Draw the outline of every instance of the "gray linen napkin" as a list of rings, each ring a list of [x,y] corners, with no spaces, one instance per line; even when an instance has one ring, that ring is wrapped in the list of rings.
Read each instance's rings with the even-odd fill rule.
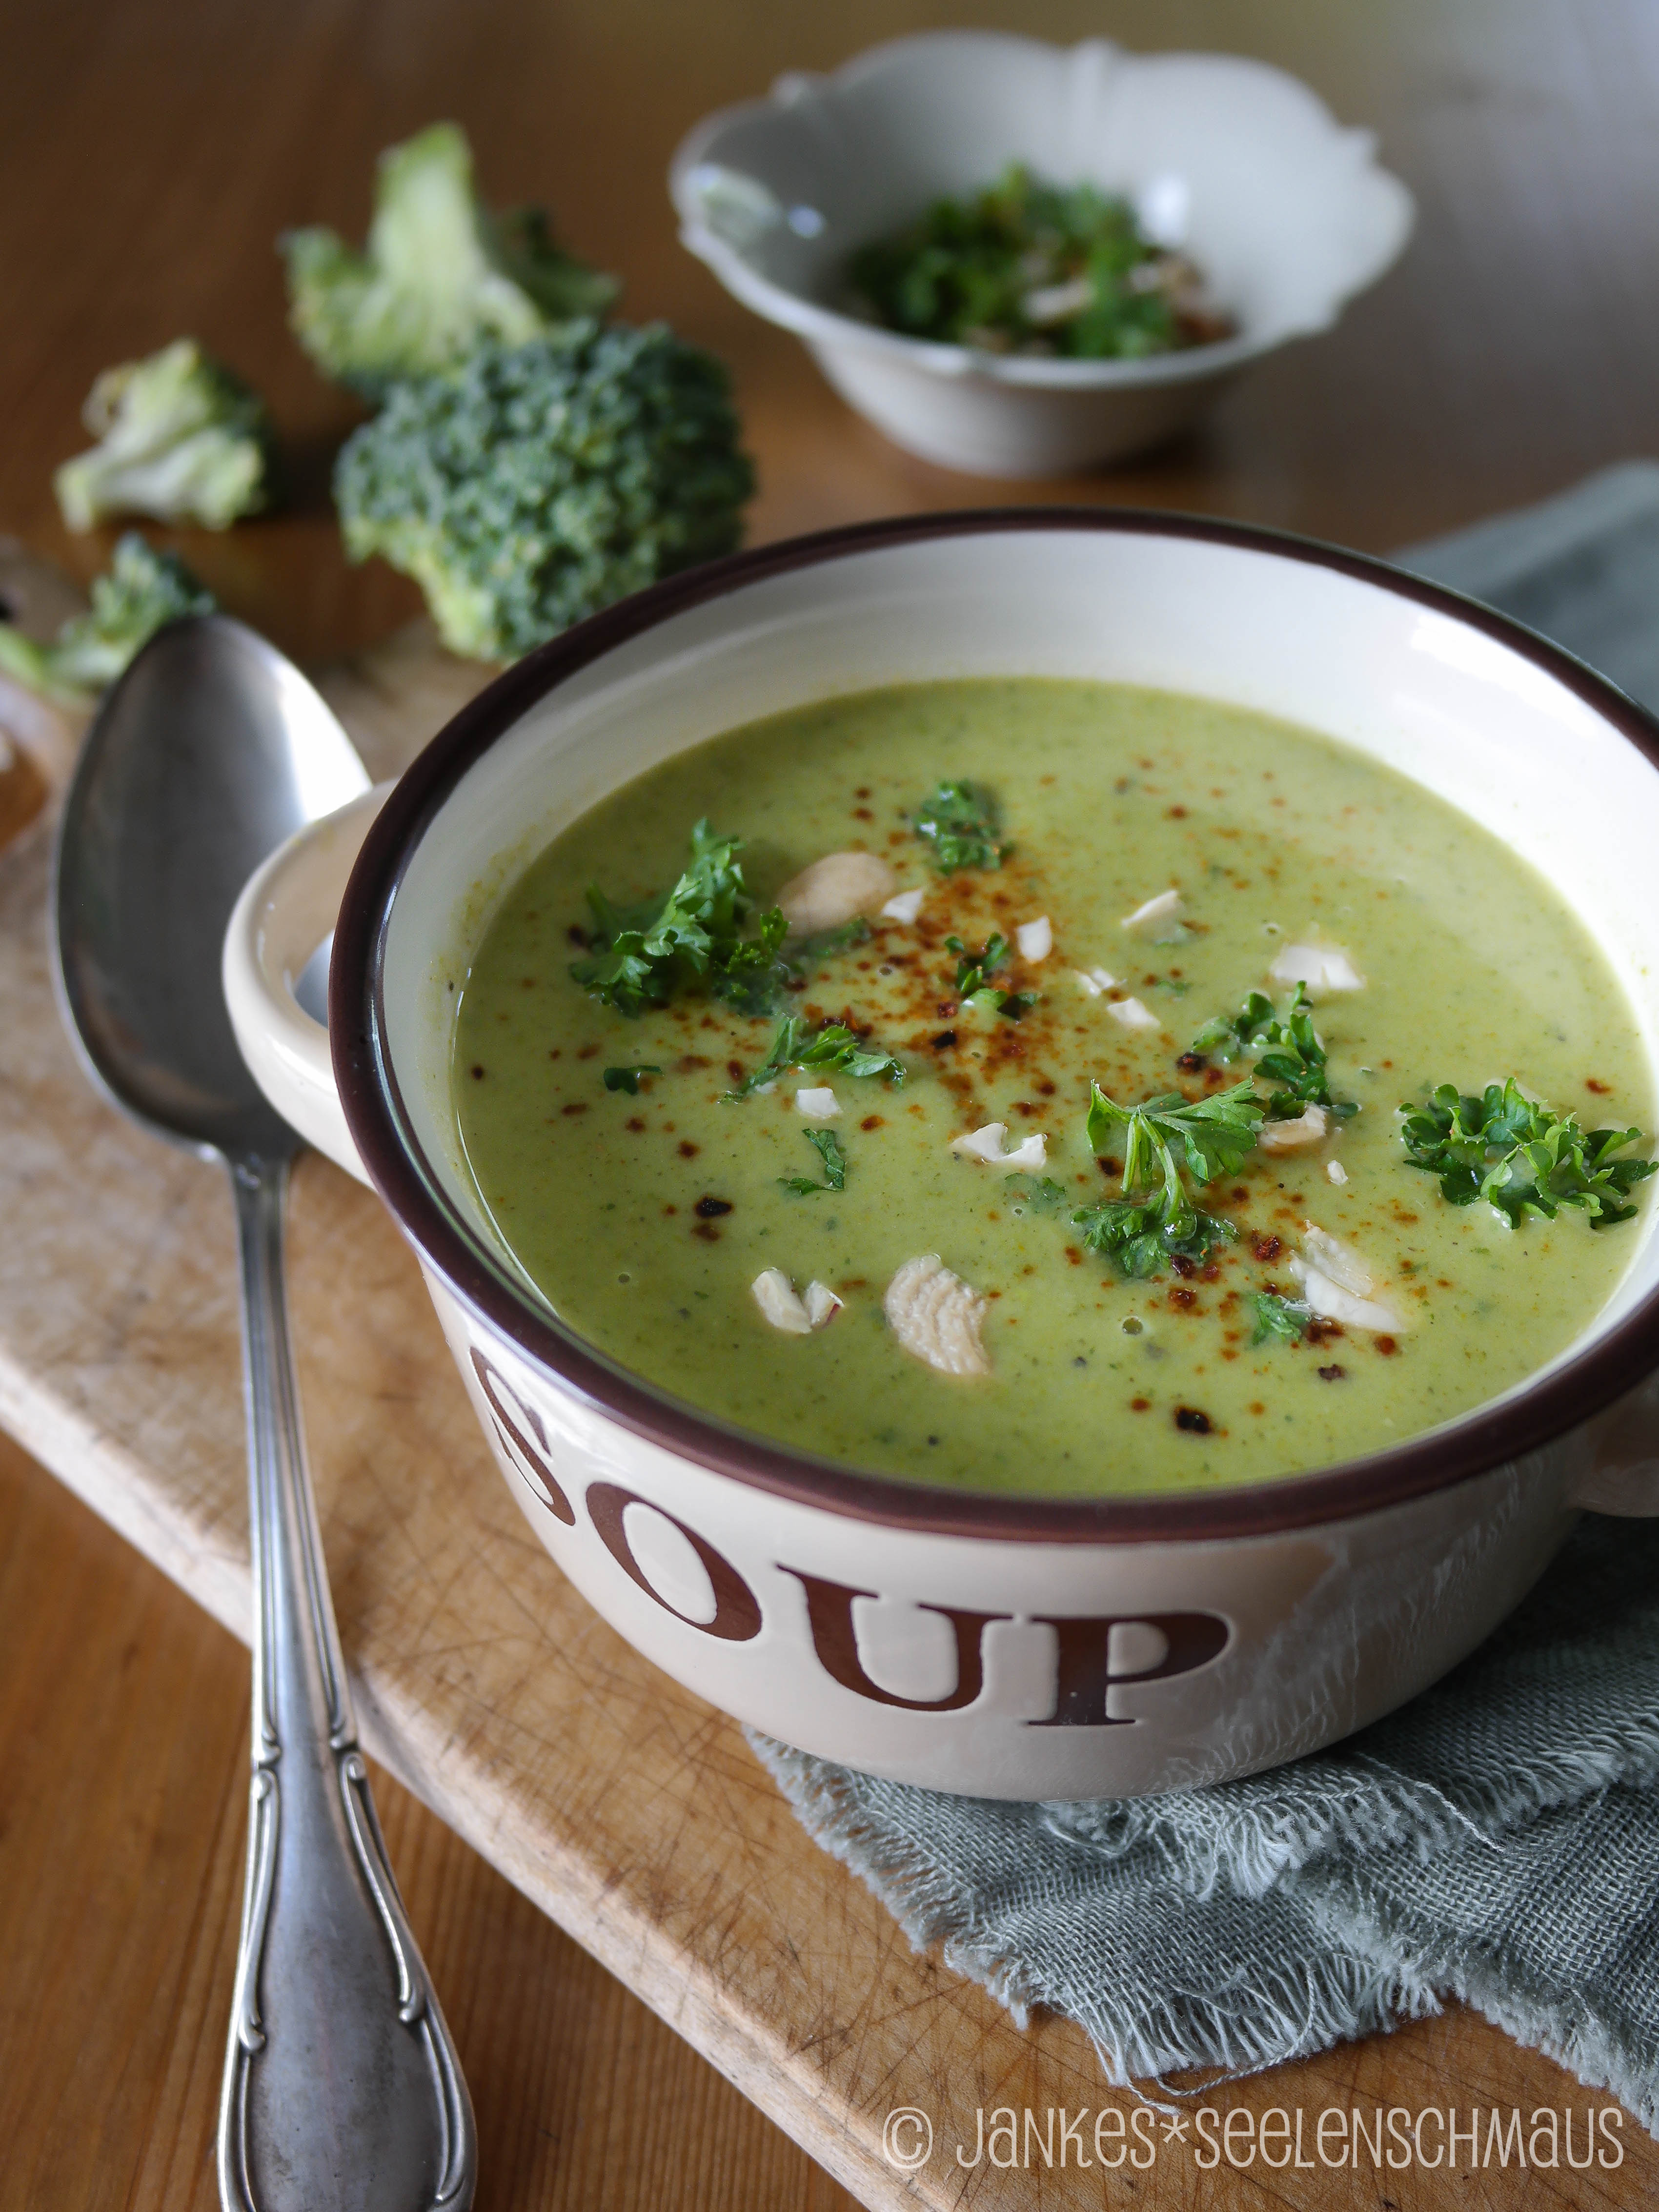
[[[758,1737],[750,1739],[811,1834],[866,1881],[918,1947],[939,1944],[949,1965],[985,1984],[1021,2021],[1037,2006],[1077,2019],[1119,2084],[1194,2069],[1259,2070],[1465,1999],[1519,2040],[1541,2049],[1659,2127],[1659,1525],[1586,1518],[1522,1608],[1461,1668],[1407,1707],[1324,1753],[1244,1781],[1148,1800],[1045,1805],[966,1800],[879,1781]],[[1659,708],[1659,464],[1629,464],[1599,475],[1560,498],[1403,554],[1400,564],[1498,605],[1592,662],[1650,706]]]

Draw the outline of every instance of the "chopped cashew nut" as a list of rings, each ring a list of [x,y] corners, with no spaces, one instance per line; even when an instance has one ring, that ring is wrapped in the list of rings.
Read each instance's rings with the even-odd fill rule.
[[[1048,917],[1042,916],[1017,927],[1016,938],[1020,957],[1029,962],[1039,962],[1049,956],[1053,945],[1052,928]]]
[[[1327,1164],[1326,1172],[1328,1178],[1333,1184],[1340,1185],[1346,1184],[1348,1180],[1346,1170],[1340,1161],[1333,1159]]]
[[[1129,915],[1122,918],[1121,926],[1125,928],[1135,927],[1145,923],[1164,919],[1175,915],[1181,909],[1182,894],[1174,887],[1148,900]]]
[[[770,1267],[759,1275],[751,1285],[752,1293],[765,1319],[775,1328],[787,1333],[805,1334],[814,1327],[808,1310],[793,1287],[788,1277],[780,1269]]]
[[[1296,1151],[1322,1142],[1328,1132],[1328,1115],[1325,1109],[1316,1103],[1309,1104],[1301,1116],[1293,1119],[1264,1122],[1260,1128],[1257,1140],[1261,1149],[1268,1152]]]
[[[1105,1009],[1107,1014],[1127,1029],[1144,1030],[1159,1030],[1164,1026],[1158,1017],[1136,998],[1131,997],[1125,1000],[1109,1003]]]
[[[1025,321],[1038,329],[1055,325],[1084,313],[1095,305],[1097,297],[1094,279],[1085,275],[1066,283],[1031,289],[1020,301],[1020,311]]]
[[[974,1132],[952,1138],[951,1149],[1006,1170],[1037,1168],[1046,1165],[1046,1136],[1042,1132],[1030,1134],[1011,1151],[1004,1152],[1003,1146],[1006,1133],[1006,1124],[994,1121]]]
[[[1318,1316],[1348,1325],[1388,1334],[1401,1331],[1402,1324],[1398,1316],[1388,1306],[1355,1294],[1332,1280],[1319,1268],[1299,1256],[1292,1256],[1289,1265],[1307,1304]]]
[[[832,1088],[823,1086],[800,1088],[795,1094],[794,1103],[799,1112],[808,1120],[819,1122],[830,1121],[838,1116],[842,1109]]]
[[[1335,946],[1293,945],[1282,949],[1267,971],[1271,979],[1284,984],[1305,983],[1315,998],[1331,993],[1354,991],[1364,988],[1364,980],[1356,969],[1346,951]]]
[[[908,1261],[896,1271],[884,1297],[884,1310],[902,1348],[941,1371],[959,1376],[983,1375],[991,1370],[979,1336],[988,1303],[945,1267],[936,1253]]]
[[[804,1334],[825,1326],[843,1303],[828,1286],[815,1279],[809,1284],[804,1300],[796,1293],[788,1277],[780,1269],[770,1267],[756,1279],[750,1289],[767,1322],[785,1333]]]
[[[1362,1297],[1367,1294],[1375,1287],[1375,1277],[1361,1256],[1326,1231],[1310,1221],[1304,1223],[1303,1247],[1311,1261],[1324,1275],[1340,1286]]]
[[[1102,967],[1096,967],[1086,971],[1075,971],[1077,981],[1086,994],[1094,997],[1101,996],[1115,986],[1116,979]]]
[[[880,915],[908,925],[915,921],[927,895],[924,888],[915,888],[898,894],[886,901],[880,909]]]
[[[876,914],[893,892],[893,872],[878,855],[851,850],[825,856],[806,866],[777,893],[775,903],[782,909],[792,934],[800,935],[839,927],[862,914]]]

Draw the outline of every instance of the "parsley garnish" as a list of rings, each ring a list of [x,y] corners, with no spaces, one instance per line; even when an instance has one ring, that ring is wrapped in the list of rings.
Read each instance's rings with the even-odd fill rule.
[[[827,1024],[812,1034],[803,1017],[786,1016],[780,1024],[766,1060],[732,1091],[724,1094],[727,1100],[741,1100],[794,1065],[804,1069],[844,1073],[856,1079],[886,1075],[895,1088],[903,1084],[906,1072],[902,1063],[888,1052],[865,1048],[854,1031],[842,1024]]]
[[[1655,1161],[1613,1158],[1628,1146],[1646,1140],[1639,1128],[1583,1130],[1574,1115],[1558,1115],[1549,1106],[1527,1097],[1512,1078],[1503,1085],[1489,1084],[1480,1096],[1460,1094],[1450,1083],[1436,1087],[1425,1106],[1402,1105],[1401,1134],[1408,1164],[1438,1176],[1443,1197],[1460,1206],[1486,1200],[1513,1229],[1528,1212],[1552,1218],[1563,1206],[1587,1212],[1596,1229],[1634,1218],[1638,1208],[1626,1201],[1632,1187],[1656,1173]]]
[[[661,1066],[648,1065],[607,1067],[603,1072],[604,1088],[609,1092],[626,1092],[630,1095],[638,1095],[640,1079],[642,1076],[662,1074]]]
[[[1273,1337],[1298,1344],[1305,1334],[1312,1310],[1302,1302],[1290,1300],[1275,1292],[1260,1290],[1250,1294],[1257,1321],[1251,1340],[1252,1349],[1259,1346]]]
[[[1091,1249],[1108,1253],[1125,1276],[1151,1277],[1174,1255],[1199,1260],[1237,1233],[1231,1223],[1198,1209],[1188,1193],[1182,1172],[1200,1188],[1219,1174],[1235,1171],[1255,1146],[1263,1111],[1252,1085],[1247,1082],[1194,1103],[1177,1093],[1162,1094],[1133,1109],[1119,1106],[1093,1085],[1087,1122],[1087,1142],[1100,1157],[1121,1138],[1124,1155],[1121,1198],[1078,1210],[1071,1218]]]
[[[805,1196],[822,1190],[842,1191],[845,1186],[847,1162],[842,1146],[832,1131],[813,1129],[805,1132],[807,1140],[817,1152],[823,1164],[824,1182],[817,1182],[805,1177],[783,1177],[778,1179],[781,1188],[794,1194]]]
[[[871,924],[860,915],[840,925],[808,934],[796,940],[791,949],[791,964],[799,969],[817,965],[838,953],[868,942],[872,933]]]
[[[1252,989],[1237,1016],[1219,1015],[1206,1024],[1192,1040],[1191,1051],[1212,1054],[1225,1063],[1247,1052],[1259,1052],[1255,1074],[1277,1085],[1268,1101],[1267,1114],[1271,1119],[1297,1119],[1311,1103],[1325,1107],[1337,1120],[1347,1120],[1359,1110],[1356,1101],[1333,1098],[1328,1085],[1326,1048],[1314,1025],[1306,985],[1298,983],[1283,1018],[1278,1015],[1269,997]]]
[[[1000,809],[996,798],[981,785],[962,780],[942,780],[915,811],[914,824],[917,836],[933,845],[936,866],[945,876],[965,868],[999,870],[1012,847],[1001,841]]]
[[[1066,1194],[1062,1185],[1052,1177],[1031,1178],[1021,1171],[1006,1176],[1002,1187],[1004,1194],[1016,1202],[1022,1203],[1037,1215],[1051,1215],[1058,1212],[1066,1202]]]
[[[945,939],[946,949],[958,955],[954,988],[959,1000],[981,997],[989,1000],[995,1012],[1017,1021],[1036,1000],[1037,994],[1028,992],[1003,992],[990,981],[991,975],[1007,957],[1008,941],[1000,933],[993,933],[980,953],[971,953],[960,939],[951,934]]]
[[[690,863],[666,898],[629,909],[617,908],[595,884],[586,893],[593,921],[591,957],[571,964],[571,975],[599,1001],[629,1017],[668,1002],[678,991],[702,979],[714,994],[751,1011],[766,1011],[786,970],[777,957],[787,928],[781,910],[771,908],[759,917],[757,938],[744,940],[738,933],[752,906],[737,858],[742,840],[715,837],[705,818],[692,831]]]

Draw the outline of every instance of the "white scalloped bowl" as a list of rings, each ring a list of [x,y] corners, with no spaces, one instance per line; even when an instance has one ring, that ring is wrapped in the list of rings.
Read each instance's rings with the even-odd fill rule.
[[[1379,277],[1403,250],[1415,216],[1410,192],[1375,161],[1372,134],[1340,126],[1311,90],[1288,74],[1256,61],[1212,54],[1132,55],[1101,40],[1066,50],[1007,33],[945,32],[903,38],[874,47],[828,76],[787,74],[767,97],[721,110],[696,125],[677,149],[669,176],[683,240],[738,301],[801,337],[835,389],[896,443],[925,459],[980,476],[1030,477],[1066,473],[1128,456],[1186,425],[1240,370],[1287,342],[1329,329],[1348,301]],[[905,223],[933,198],[970,194],[1014,159],[1063,182],[1087,179],[1134,200],[1153,234],[1188,252],[1239,326],[1228,341],[1142,360],[1093,362],[1001,356],[906,337],[861,319],[842,274],[851,250]]]

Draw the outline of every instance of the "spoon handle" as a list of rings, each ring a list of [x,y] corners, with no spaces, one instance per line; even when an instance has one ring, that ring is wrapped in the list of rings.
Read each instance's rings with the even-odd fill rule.
[[[246,1889],[218,2133],[218,2184],[226,2212],[464,2212],[472,2201],[477,2149],[471,2102],[451,2038],[405,1915],[372,1802],[335,1623],[304,1449],[285,1310],[282,1242],[287,1159],[246,1156],[231,1161],[240,1244],[253,1578],[252,1759]]]

